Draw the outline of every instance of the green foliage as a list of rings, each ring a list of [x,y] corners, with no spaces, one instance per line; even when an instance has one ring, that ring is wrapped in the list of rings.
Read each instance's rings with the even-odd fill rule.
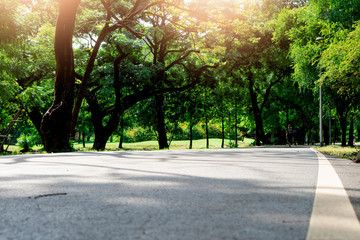
[[[337,23],[346,28],[351,28],[354,23],[360,19],[360,0],[350,0],[352,1],[346,0],[313,0],[312,2],[320,8],[321,18],[326,19],[332,22]]]
[[[156,134],[151,128],[138,126],[134,126],[129,128],[124,131],[124,142],[130,143],[148,141],[155,140],[157,139]],[[188,140],[190,135],[189,123],[182,123],[177,126],[176,130],[170,130],[168,134],[170,139],[174,140]],[[200,123],[193,127],[193,140],[202,139],[206,137],[205,127],[205,123]],[[209,123],[209,134],[210,138],[221,138],[221,126],[217,123]]]
[[[229,144],[229,148],[237,148],[240,146],[234,142],[230,142]]]
[[[0,20],[0,45],[10,41],[16,38],[16,34],[18,26],[17,26],[15,18],[15,14],[17,5],[16,1],[12,0],[0,0],[0,7],[1,11]]]
[[[21,147],[23,152],[27,152],[30,151],[33,146],[35,146],[36,141],[35,140],[32,136],[25,134],[21,134],[19,138],[17,138],[17,142],[20,147]]]
[[[356,97],[360,90],[359,86],[360,72],[359,73],[360,65],[360,45],[359,43],[360,25],[356,24],[354,30],[350,32],[346,30],[339,32],[337,36],[324,52],[321,59],[320,64],[323,70],[321,77],[321,81],[337,91],[337,93],[343,96],[347,96]]]
[[[141,127],[137,126],[139,127],[134,127],[124,132],[124,141],[129,143],[138,142],[148,141],[152,140],[156,140],[156,135],[154,131],[149,128],[145,128]]]

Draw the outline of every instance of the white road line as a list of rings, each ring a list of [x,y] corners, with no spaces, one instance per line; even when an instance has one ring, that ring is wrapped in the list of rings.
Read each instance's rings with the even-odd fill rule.
[[[350,239],[356,240],[360,240],[360,225],[352,205],[341,181],[331,164],[322,153],[316,152],[318,156],[319,165],[317,186],[314,204],[308,232],[307,236],[307,240],[320,240],[318,239],[326,240],[333,239],[346,240]]]

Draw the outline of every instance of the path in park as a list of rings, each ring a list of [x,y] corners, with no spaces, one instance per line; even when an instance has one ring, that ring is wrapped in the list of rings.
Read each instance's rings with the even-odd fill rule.
[[[348,239],[358,239],[358,222],[351,204],[342,204],[348,193],[358,216],[360,211],[359,197],[360,170],[359,165],[353,164],[349,161],[332,158],[327,159],[308,148],[248,148],[246,149],[134,152],[107,152],[103,153],[87,152],[59,154],[29,155],[0,157],[0,239],[196,239],[313,239],[316,234],[330,233],[334,228],[330,222],[336,222],[335,230],[349,234]],[[341,216],[329,205],[323,209],[316,207],[317,201],[327,200],[333,195],[331,202],[346,212]],[[333,184],[343,183],[347,192],[343,191],[341,186],[327,186],[328,182],[333,183],[333,179],[326,173],[333,169],[339,181]],[[325,186],[318,185],[318,170],[320,178],[324,172],[329,179],[325,181]],[[343,227],[340,222],[356,227]]]

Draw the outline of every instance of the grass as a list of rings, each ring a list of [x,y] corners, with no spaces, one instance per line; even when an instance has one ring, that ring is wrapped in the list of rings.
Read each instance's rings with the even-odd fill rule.
[[[123,143],[123,149],[118,149],[119,142],[107,143],[105,151],[128,151],[159,150],[157,141],[144,141],[146,142],[128,143]],[[360,151],[360,147],[343,147],[336,145],[332,145],[314,149],[324,153],[337,157],[349,159],[354,161],[356,160],[357,152]],[[189,149],[189,140],[183,141],[173,141],[170,145],[169,149],[174,150]],[[74,148],[79,151],[95,151],[91,149],[93,144],[92,142],[87,142],[84,149],[81,143],[75,143]],[[206,139],[199,140],[193,140],[193,149],[206,149]],[[221,139],[209,139],[210,149],[221,149]],[[244,142],[240,141],[238,143],[240,148],[248,147],[253,143],[253,139],[246,138]],[[23,154],[20,152],[21,148],[20,147],[12,144],[9,148],[10,153],[5,154]],[[44,153],[41,145],[39,146],[33,147],[33,151],[29,153]],[[230,148],[230,142],[227,138],[225,141],[225,148]],[[231,142],[234,144],[234,141]]]
[[[157,141],[143,141],[145,142],[129,143],[123,143],[123,150],[159,150]],[[188,139],[183,141],[175,141],[171,142],[170,147],[171,150],[189,149],[189,145],[190,143]],[[193,149],[206,149],[206,139],[202,139],[200,140],[193,140]],[[221,139],[209,139],[209,149],[217,149],[221,148]],[[91,150],[93,143],[86,143],[85,148],[81,144],[75,143],[74,148],[80,151],[86,151]],[[118,148],[119,142],[113,143],[107,143],[105,151],[114,151],[119,150]],[[251,139],[245,139],[244,142],[238,141],[238,147],[247,147],[254,141]],[[226,139],[224,143],[225,143],[225,148],[230,148],[230,141]],[[234,141],[231,142],[234,143]]]
[[[105,151],[136,151],[134,150],[141,151],[146,150],[150,151],[155,150],[159,150],[157,141],[143,141],[145,142],[129,143],[123,143],[123,149],[118,148],[119,142],[112,142],[114,143],[109,142],[107,143]],[[172,141],[170,145],[170,150],[174,150],[189,149],[189,145],[190,143],[188,139],[183,141]],[[74,143],[74,149],[80,151],[94,151],[92,148],[94,142],[87,142],[84,149],[82,143]],[[202,139],[200,140],[193,140],[193,149],[206,149],[206,139]],[[209,149],[220,149],[222,140],[220,139],[209,139]],[[23,154],[20,152],[21,148],[16,145],[10,145],[8,150],[9,152],[2,155],[11,154]],[[240,148],[249,147],[254,140],[245,138],[244,142],[238,140],[238,147]],[[32,147],[32,151],[28,154],[35,153],[44,153],[42,145]],[[225,139],[225,148],[230,148],[230,142],[228,139]],[[231,141],[232,145],[236,142]]]
[[[332,156],[349,159],[354,161],[356,160],[357,152],[359,152],[360,151],[360,147],[343,147],[336,145],[329,145],[331,146],[320,147],[314,149]]]

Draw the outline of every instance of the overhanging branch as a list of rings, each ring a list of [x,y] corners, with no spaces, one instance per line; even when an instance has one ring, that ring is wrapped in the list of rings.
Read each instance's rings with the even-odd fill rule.
[[[200,53],[200,51],[198,50],[190,50],[186,52],[183,56],[169,64],[165,69],[165,71],[169,70],[171,68],[177,64],[178,64],[183,60],[188,57],[191,53]]]

